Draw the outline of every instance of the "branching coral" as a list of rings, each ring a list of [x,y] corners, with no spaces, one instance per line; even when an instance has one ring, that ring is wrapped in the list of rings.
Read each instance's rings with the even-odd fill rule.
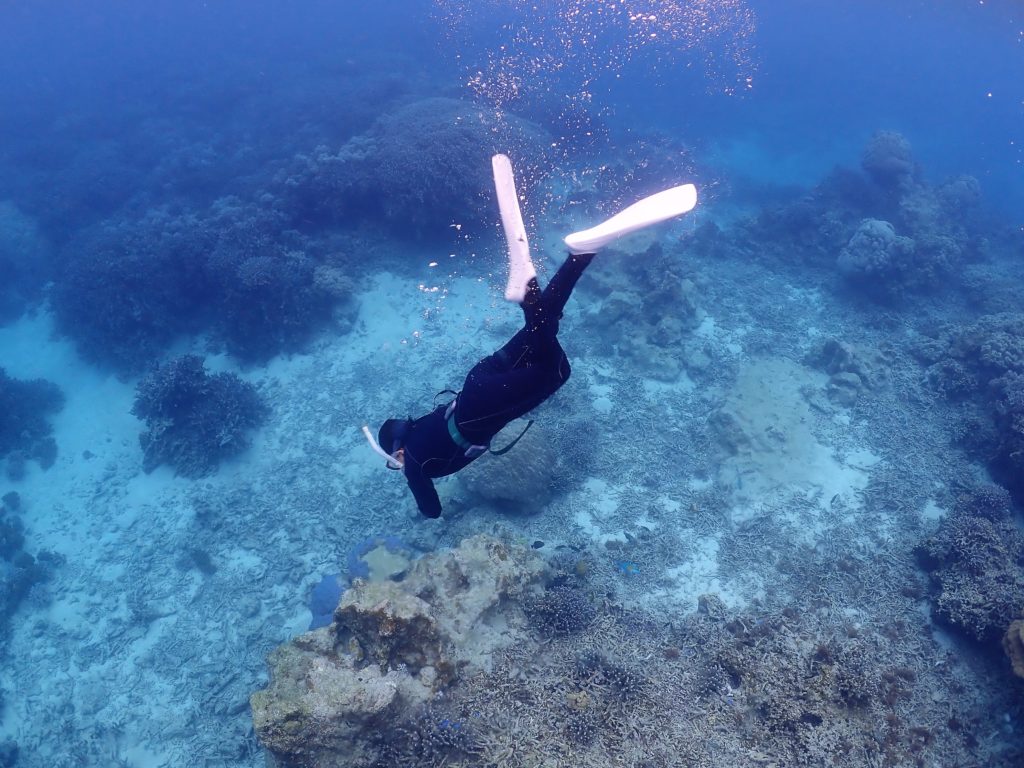
[[[19,480],[24,471],[24,462],[28,459],[36,459],[45,469],[52,465],[56,455],[56,445],[51,436],[51,427],[49,419],[54,413],[60,411],[64,404],[64,395],[54,383],[41,379],[26,381],[10,378],[4,369],[0,367],[0,460],[7,459],[7,475]]]
[[[935,590],[933,601],[937,616],[974,639],[985,641],[997,640],[1010,623],[1024,608],[1024,535],[1011,520],[980,517],[961,509],[945,519],[937,533],[922,543],[917,552],[922,563],[931,574]]]
[[[592,602],[582,590],[566,584],[560,584],[549,587],[541,593],[531,597],[523,604],[526,614],[537,631],[543,635],[551,635],[556,636],[573,634],[585,629],[595,618],[596,610]]]
[[[147,429],[139,438],[144,452],[144,468],[147,472],[166,462],[176,473],[189,477],[199,477],[213,472],[222,460],[237,455],[248,447],[248,432],[261,424],[268,412],[255,387],[228,373],[208,374],[199,356],[185,355],[155,367],[138,383],[132,413],[145,422]]]

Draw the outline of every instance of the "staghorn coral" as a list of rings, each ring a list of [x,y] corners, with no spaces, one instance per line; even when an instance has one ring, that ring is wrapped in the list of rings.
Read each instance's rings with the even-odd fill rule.
[[[958,495],[955,501],[955,512],[959,514],[980,516],[993,521],[1002,521],[1009,520],[1012,515],[1012,499],[1008,491],[1000,485],[988,482],[983,482],[969,488]]]
[[[573,634],[582,631],[595,619],[596,611],[591,601],[583,591],[567,584],[557,584],[546,589],[541,593],[529,597],[524,604],[524,611],[534,627],[540,634],[557,636]]]

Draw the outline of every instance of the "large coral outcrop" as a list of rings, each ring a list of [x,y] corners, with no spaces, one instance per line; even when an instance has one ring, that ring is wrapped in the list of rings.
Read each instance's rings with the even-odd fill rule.
[[[917,166],[910,143],[900,133],[893,131],[878,131],[871,137],[862,154],[861,166],[871,179],[884,188],[894,188],[909,183],[917,173]]]
[[[945,519],[936,534],[923,542],[918,548],[919,559],[931,575],[934,591],[932,599],[937,618],[976,640],[988,642],[998,641],[1007,626],[1024,608],[1024,535],[1012,520],[982,518],[971,511],[958,510]]]
[[[279,176],[283,204],[297,222],[318,224],[356,216],[383,223],[401,237],[413,232],[433,234],[446,233],[453,222],[463,222],[489,212],[491,186],[490,157],[497,151],[511,152],[523,181],[534,174],[524,172],[540,163],[544,147],[551,145],[550,137],[536,125],[508,113],[500,117],[469,102],[446,98],[429,98],[411,102],[380,116],[369,130],[353,138],[337,150],[323,146],[297,157]]]
[[[387,759],[385,745],[375,738],[374,723],[394,722],[415,712],[459,679],[487,669],[491,653],[516,641],[516,628],[526,625],[519,599],[539,581],[545,569],[544,561],[531,549],[481,534],[463,541],[455,550],[420,557],[401,581],[372,582],[359,580],[343,595],[330,625],[304,634],[273,652],[270,658],[271,684],[251,697],[254,726],[259,739],[281,765],[320,768],[379,765]]]
[[[836,263],[840,272],[850,280],[865,284],[881,282],[887,292],[897,292],[911,274],[914,262],[915,244],[910,238],[898,235],[890,222],[876,219],[864,219],[840,254]]]
[[[497,506],[504,510],[524,514],[541,512],[554,495],[558,476],[563,468],[562,463],[552,441],[552,437],[541,424],[533,424],[508,455],[489,455],[470,465],[459,474],[459,482],[475,498]],[[498,450],[516,437],[515,428],[524,429],[524,422],[516,422],[494,442]]]

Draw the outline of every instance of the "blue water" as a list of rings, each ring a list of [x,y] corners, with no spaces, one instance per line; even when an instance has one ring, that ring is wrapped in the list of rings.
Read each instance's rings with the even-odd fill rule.
[[[264,764],[247,697],[268,684],[265,655],[311,625],[329,623],[336,579],[362,541],[408,541],[409,553],[445,552],[479,531],[523,541],[570,571],[620,645],[621,664],[647,657],[647,697],[622,714],[662,735],[686,729],[657,707],[681,696],[694,728],[722,732],[715,764],[915,764],[1018,765],[1024,750],[1024,684],[1003,652],[1003,633],[1024,614],[1024,314],[1024,10],[1012,0],[552,2],[442,0],[149,2],[36,0],[0,10],[0,766]],[[531,416],[538,423],[509,456],[488,457],[439,487],[442,521],[423,520],[399,473],[385,473],[358,430],[397,415],[417,416],[519,328],[518,309],[501,300],[507,268],[488,158],[499,150],[511,156],[534,260],[543,284],[562,261],[562,239],[669,185],[696,183],[696,211],[616,244],[587,270],[566,310],[560,337],[574,368],[570,382]],[[565,752],[562,725],[538,737],[546,764],[675,765],[702,759],[667,736],[630,752],[607,733]],[[608,639],[550,637],[550,670]],[[538,722],[570,718],[562,682],[549,684]],[[727,613],[713,632],[697,603],[713,593]],[[520,711],[479,713],[493,740]],[[499,765],[483,746],[451,765]],[[735,660],[756,646],[779,674]],[[832,690],[786,688],[802,670]],[[797,699],[803,708],[773,720],[764,713]],[[852,692],[852,675],[887,693]],[[981,592],[983,609],[956,589]]]

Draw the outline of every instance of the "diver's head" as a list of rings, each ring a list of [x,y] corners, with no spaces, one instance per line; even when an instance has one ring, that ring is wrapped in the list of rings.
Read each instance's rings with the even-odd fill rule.
[[[413,420],[408,419],[388,419],[383,423],[378,432],[378,444],[388,455],[395,456],[397,452],[403,451],[403,455],[397,458],[400,465],[404,457],[404,448],[409,428]],[[393,468],[389,462],[389,468]]]

